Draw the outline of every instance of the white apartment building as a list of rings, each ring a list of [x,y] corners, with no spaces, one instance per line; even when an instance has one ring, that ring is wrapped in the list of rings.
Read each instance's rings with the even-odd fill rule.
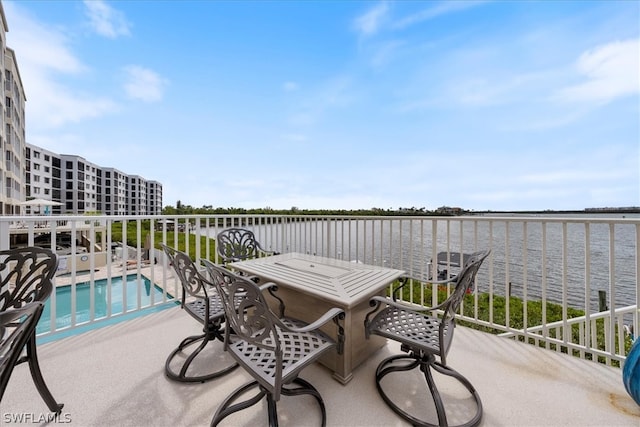
[[[147,181],[147,198],[148,202],[147,206],[148,214],[155,215],[160,215],[162,211],[163,195],[163,189],[162,184],[156,181]]]
[[[114,168],[103,168],[104,176],[104,184],[103,188],[104,202],[104,213],[108,215],[125,215],[130,213],[127,208],[128,204],[128,191],[127,186],[128,182],[127,175],[120,171]]]
[[[36,213],[69,214],[100,213],[110,215],[159,215],[162,210],[162,185],[156,181],[149,181],[137,175],[129,175],[112,168],[103,168],[77,155],[63,155],[26,143],[25,120],[25,109],[26,97],[19,71],[15,51],[6,46],[6,34],[9,30],[1,0],[0,2],[0,71],[0,87],[4,88],[4,97],[0,97],[1,112],[0,117],[0,191],[0,215],[15,215]],[[23,207],[19,203],[33,198],[40,198],[60,202],[61,206],[46,207],[47,212],[31,211],[31,207]]]
[[[2,110],[0,128],[0,150],[3,159],[0,163],[0,214],[21,214],[20,202],[26,199],[25,124],[25,106],[26,98],[17,63],[15,52],[6,46],[6,34],[8,27],[2,5],[0,2],[0,42],[2,50],[0,57],[0,65],[4,73],[0,73],[0,83],[4,90],[4,98],[0,99],[2,103]]]
[[[128,175],[128,203],[129,211],[134,215],[147,215],[147,205],[148,201],[147,194],[147,180],[137,175]]]
[[[45,149],[26,144],[26,184],[27,198],[41,198],[58,202],[62,202],[62,181],[61,160],[59,155]],[[60,206],[53,206],[47,207],[48,213],[58,215],[65,212],[64,205]],[[26,207],[26,214],[38,213],[40,212],[33,212],[31,207]]]
[[[49,208],[51,214],[76,214],[95,213],[109,215],[160,215],[162,210],[162,184],[156,181],[149,181],[138,175],[129,175],[114,168],[102,167],[80,156],[64,154],[58,154],[31,144],[26,144],[26,194],[28,198],[42,198],[62,203],[62,205]],[[43,213],[41,212],[30,212],[28,207],[26,213]]]
[[[68,155],[64,154],[60,155],[63,180],[64,187],[61,192],[64,212],[77,214],[98,212],[97,207],[97,197],[98,192],[96,179],[98,166],[77,155]],[[33,155],[35,150],[31,150]]]
[[[25,156],[25,135],[24,116],[25,96],[18,69],[15,53],[12,49],[4,48],[4,62],[5,66],[4,81],[5,96],[4,103],[4,136],[3,141],[4,167],[3,174],[5,203],[3,213],[15,213],[20,209],[15,205],[25,198],[26,185],[24,177],[26,173]]]

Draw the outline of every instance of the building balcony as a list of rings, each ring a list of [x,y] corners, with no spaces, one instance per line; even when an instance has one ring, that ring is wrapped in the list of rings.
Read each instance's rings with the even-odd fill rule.
[[[403,296],[408,302],[430,306],[439,297],[427,280],[443,270],[452,273],[455,255],[486,248],[493,250],[478,274],[476,288],[463,305],[448,362],[471,381],[483,401],[485,426],[603,426],[640,426],[640,409],[626,392],[620,375],[630,341],[629,330],[639,331],[640,218],[566,217],[381,217],[223,216],[104,216],[0,217],[0,247],[9,248],[17,238],[31,246],[49,232],[51,248],[60,243],[61,234],[70,235],[70,255],[61,255],[56,287],[70,289],[71,312],[62,319],[53,308],[44,317],[47,325],[39,334],[38,355],[45,379],[55,398],[66,405],[58,421],[80,426],[101,425],[153,426],[162,425],[208,425],[217,407],[230,392],[250,379],[241,369],[219,379],[202,384],[178,384],[164,377],[164,360],[185,336],[198,333],[202,328],[176,305],[181,289],[159,247],[159,242],[191,251],[193,257],[218,261],[213,242],[218,231],[231,226],[251,227],[264,248],[284,253],[298,252],[401,269],[419,279],[411,294]],[[328,426],[395,426],[406,425],[384,404],[376,389],[374,375],[378,362],[401,349],[390,341],[354,371],[353,379],[344,386],[333,378],[330,371],[316,363],[300,375],[316,386],[326,402]],[[14,372],[0,406],[1,424],[48,421],[50,415],[35,388],[26,365],[19,365]],[[279,407],[280,425],[317,425],[321,419],[314,400],[301,397],[283,397]],[[123,296],[123,307],[98,310],[117,295],[98,290],[98,281],[133,277],[135,293]],[[228,418],[223,425],[266,425],[266,407],[259,405]],[[389,386],[405,390],[424,390],[423,379],[410,377]],[[76,314],[81,286],[90,289],[86,317]],[[449,422],[462,421],[471,402],[463,401],[453,409]],[[427,396],[415,398],[427,418],[436,414]],[[440,392],[455,397],[460,390],[446,383]],[[160,291],[147,295],[141,279],[154,284]],[[535,317],[526,307],[542,307],[542,318]],[[49,303],[60,306],[66,301],[53,294]],[[519,310],[526,324],[512,320]],[[459,324],[483,328],[494,333],[481,332]],[[449,254],[440,264],[439,253]]]

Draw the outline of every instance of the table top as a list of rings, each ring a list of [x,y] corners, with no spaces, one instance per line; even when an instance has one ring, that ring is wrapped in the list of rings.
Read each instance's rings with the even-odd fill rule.
[[[360,263],[298,253],[288,253],[228,264],[229,266],[249,274],[255,275],[269,281],[316,296],[346,308],[352,307],[376,294],[387,285],[404,274],[404,271]]]

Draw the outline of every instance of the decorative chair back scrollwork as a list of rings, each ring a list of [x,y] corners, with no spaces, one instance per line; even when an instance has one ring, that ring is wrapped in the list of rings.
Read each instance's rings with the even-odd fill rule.
[[[241,228],[230,228],[222,231],[216,236],[216,250],[223,263],[234,262],[256,258],[262,256],[274,255],[278,252],[265,250],[256,239],[254,233],[249,230]]]
[[[53,287],[52,280],[56,272],[58,264],[58,256],[49,249],[36,247],[27,247],[0,251],[0,313],[7,312],[14,309],[19,309],[33,302],[45,303],[52,293]],[[28,335],[26,343],[26,355],[17,359],[16,364],[28,362],[33,380],[38,391],[50,410],[55,413],[61,413],[63,405],[56,402],[44,381],[37,357],[35,325],[41,317],[42,309],[34,311],[34,324]]]
[[[473,288],[478,270],[491,251],[486,250],[471,254],[458,275],[446,280],[430,282],[434,284],[455,283],[455,288],[445,301],[435,307],[427,307],[412,305],[398,300],[397,296],[407,284],[412,282],[412,278],[404,277],[401,281],[401,285],[395,289],[392,298],[375,296],[370,302],[374,308],[365,318],[365,333],[379,335],[399,342],[404,353],[386,358],[378,366],[376,372],[376,383],[379,394],[391,409],[407,421],[416,426],[435,426],[437,425],[418,418],[396,404],[400,399],[390,399],[381,384],[382,379],[390,373],[408,371],[418,367],[423,373],[436,409],[439,426],[448,426],[447,414],[431,370],[432,368],[441,374],[453,377],[463,384],[471,394],[476,404],[475,412],[467,422],[458,425],[463,426],[476,426],[482,418],[482,405],[478,393],[468,380],[459,373],[447,365],[447,355],[451,346],[455,327],[455,316],[458,311],[466,293]],[[416,402],[411,402],[413,408],[421,406]]]
[[[262,291],[276,286],[272,283],[260,286],[243,276],[235,275],[225,268],[207,261],[203,260],[216,287],[223,300],[228,324],[225,340],[225,348],[254,379],[231,394],[218,409],[212,420],[211,426],[216,425],[229,415],[258,403],[263,397],[267,399],[269,426],[278,426],[276,404],[282,395],[290,396],[309,394],[317,400],[322,414],[322,425],[326,425],[326,409],[320,394],[311,384],[298,376],[300,371],[336,346],[336,342],[318,329],[332,319],[336,324],[339,343],[344,333],[340,320],[344,313],[342,309],[334,308],[329,310],[312,324],[286,317],[279,317],[271,311]],[[258,394],[244,402],[234,403],[243,395],[253,388],[259,388]],[[240,301],[237,305],[233,301]]]
[[[224,338],[223,326],[225,319],[222,302],[215,288],[199,271],[197,267],[187,254],[161,243],[164,252],[169,260],[182,287],[182,297],[181,306],[190,316],[203,325],[203,334],[188,336],[170,354],[165,363],[165,373],[169,379],[184,382],[204,382],[221,376],[230,372],[238,366],[236,363],[219,367],[214,365],[214,370],[205,374],[193,374],[194,369],[189,370],[196,358],[209,343],[218,340],[222,342]],[[174,360],[179,355],[184,357],[178,372],[173,368]],[[186,349],[195,344],[199,345],[189,353],[185,353]]]

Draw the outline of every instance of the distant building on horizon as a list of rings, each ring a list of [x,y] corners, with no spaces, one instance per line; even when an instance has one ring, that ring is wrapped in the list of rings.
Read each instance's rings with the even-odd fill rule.
[[[460,215],[465,212],[464,211],[461,207],[455,207],[444,206],[437,208],[435,212],[438,214],[443,215]]]

